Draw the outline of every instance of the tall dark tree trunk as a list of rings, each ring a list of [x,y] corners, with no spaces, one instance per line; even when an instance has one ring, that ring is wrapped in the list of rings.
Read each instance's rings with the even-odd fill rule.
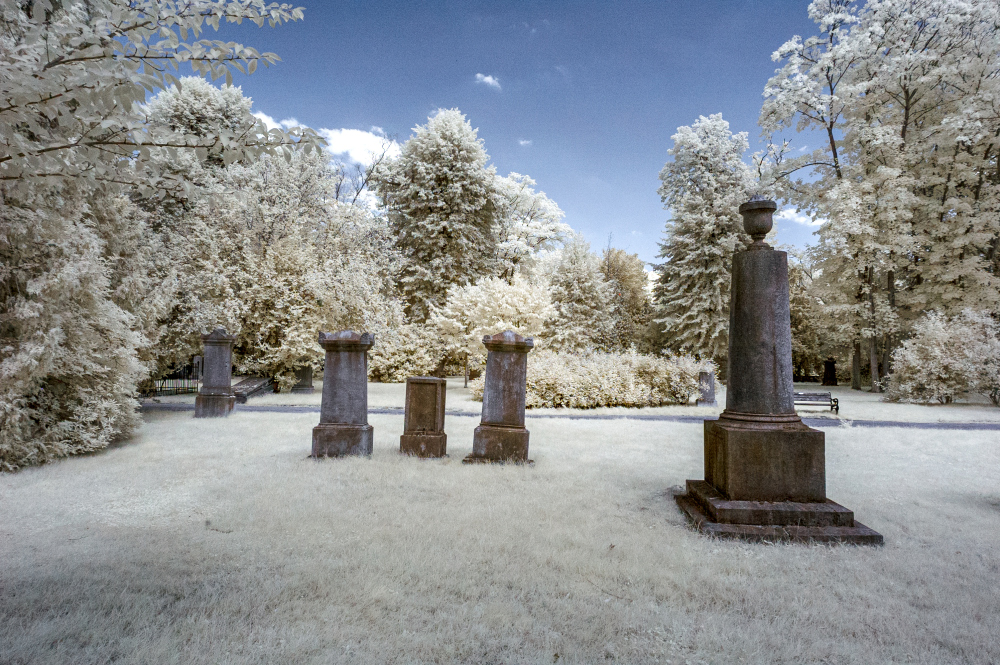
[[[884,338],[883,357],[883,370],[884,378],[888,379],[888,376],[891,372],[891,356],[893,349],[893,334],[887,333]],[[891,311],[895,311],[895,271],[890,269],[887,274],[888,300]]]
[[[469,373],[468,356],[466,352],[464,362],[464,388],[468,388]]]
[[[870,366],[871,385],[870,392],[877,393],[882,392],[879,380],[879,365],[878,340],[878,336],[873,336],[870,340],[870,352],[869,356]]]
[[[861,343],[860,339],[856,339],[854,343],[852,362],[852,371],[851,388],[854,390],[861,390]]]

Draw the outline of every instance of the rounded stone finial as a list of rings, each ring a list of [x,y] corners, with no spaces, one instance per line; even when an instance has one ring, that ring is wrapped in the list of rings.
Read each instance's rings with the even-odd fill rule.
[[[772,228],[773,224],[773,213],[778,208],[774,201],[762,199],[755,196],[751,200],[740,205],[738,211],[742,215],[744,228],[754,241],[754,245],[764,246],[763,239]]]

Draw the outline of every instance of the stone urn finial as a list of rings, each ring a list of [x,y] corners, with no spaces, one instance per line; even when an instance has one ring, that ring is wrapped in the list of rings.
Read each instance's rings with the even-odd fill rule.
[[[755,196],[749,201],[741,205],[738,210],[742,216],[744,229],[755,242],[747,249],[771,249],[763,240],[773,227],[773,213],[778,208],[774,201],[762,199]]]

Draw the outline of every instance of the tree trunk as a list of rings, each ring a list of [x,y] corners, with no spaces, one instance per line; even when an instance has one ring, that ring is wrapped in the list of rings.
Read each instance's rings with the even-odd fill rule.
[[[861,390],[861,344],[860,339],[854,341],[854,344],[852,362],[852,371],[851,388],[854,390]]]
[[[465,354],[464,365],[464,388],[468,388],[469,373],[468,358],[468,354]]]
[[[870,363],[871,387],[870,392],[877,393],[882,392],[879,380],[879,362],[877,336],[873,336],[870,341]]]

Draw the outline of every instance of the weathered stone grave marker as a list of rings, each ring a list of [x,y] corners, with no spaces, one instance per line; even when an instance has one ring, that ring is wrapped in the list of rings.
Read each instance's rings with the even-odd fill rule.
[[[195,418],[227,417],[232,411],[235,403],[235,397],[232,385],[232,348],[236,338],[230,335],[222,328],[217,328],[210,333],[201,335],[204,347],[203,360],[203,378],[202,385],[196,398],[195,411]]]
[[[295,374],[298,382],[290,389],[292,393],[310,394],[314,392],[313,381],[313,368],[309,366],[297,368]]]
[[[717,406],[715,376],[714,372],[703,371],[699,373],[699,397],[696,401],[696,406]]]
[[[528,462],[529,431],[524,427],[525,413],[527,356],[534,346],[533,338],[525,338],[510,330],[490,336],[485,336],[483,342],[488,351],[485,373],[481,425],[475,429],[473,444],[473,453],[465,458],[464,462]]]
[[[853,512],[825,497],[825,433],[805,425],[794,411],[790,319],[786,253],[774,250],[762,241],[771,228],[775,202],[755,199],[740,206],[746,232],[755,240],[747,250],[734,254],[730,308],[729,369],[725,409],[718,420],[704,421],[705,480],[687,480],[687,492],[676,500],[701,532],[717,536],[753,540],[833,541],[861,544],[881,544],[883,536],[854,520]]]
[[[362,333],[346,330],[333,333],[319,332],[319,342],[326,352],[322,392],[320,424],[313,429],[312,457],[319,457],[353,455],[371,455],[373,448],[373,428],[367,423],[367,353],[374,343],[374,336],[369,333]]]
[[[447,438],[444,430],[446,379],[419,376],[407,378],[404,420],[404,433],[400,438],[400,453],[422,457],[445,457]]]

